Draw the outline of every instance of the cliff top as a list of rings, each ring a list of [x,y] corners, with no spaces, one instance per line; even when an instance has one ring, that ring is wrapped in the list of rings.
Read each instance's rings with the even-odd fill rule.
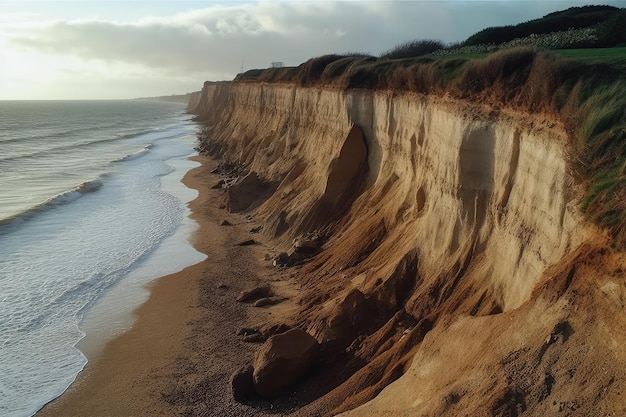
[[[572,168],[587,190],[582,209],[596,224],[611,230],[618,246],[626,246],[626,115],[624,111],[624,98],[626,94],[626,48],[579,49],[544,51],[528,47],[518,47],[476,57],[437,56],[397,59],[378,59],[370,56],[328,55],[311,59],[297,67],[251,70],[238,76],[234,82],[286,83],[306,87],[319,86],[342,89],[361,88],[438,95],[489,104],[495,108],[507,107],[533,114],[547,114],[563,122],[569,136]]]

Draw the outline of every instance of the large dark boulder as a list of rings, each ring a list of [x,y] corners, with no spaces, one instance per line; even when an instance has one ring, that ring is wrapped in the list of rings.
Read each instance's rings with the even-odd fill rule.
[[[295,328],[284,333],[272,336],[264,343],[256,353],[254,359],[254,369],[253,378],[255,391],[264,397],[269,398],[275,397],[283,390],[298,380],[310,367],[315,360],[319,352],[319,345],[316,339],[301,329]]]
[[[231,394],[236,401],[243,402],[251,398],[255,394],[253,380],[253,367],[249,365],[239,369],[231,376],[230,383]]]

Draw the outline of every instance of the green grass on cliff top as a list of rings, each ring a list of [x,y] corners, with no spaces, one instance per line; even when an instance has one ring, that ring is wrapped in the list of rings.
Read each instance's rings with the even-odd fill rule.
[[[564,49],[558,49],[550,50],[549,52],[559,57],[568,58],[593,63],[605,64],[620,69],[626,70],[626,47],[615,47],[613,48],[598,48]],[[436,60],[457,59],[467,59],[465,60],[485,58],[493,53],[459,53],[459,54],[439,56],[433,56]]]
[[[568,58],[595,63],[605,64],[619,69],[626,70],[626,47],[617,47],[613,48],[597,48],[552,50],[552,53],[561,57]]]

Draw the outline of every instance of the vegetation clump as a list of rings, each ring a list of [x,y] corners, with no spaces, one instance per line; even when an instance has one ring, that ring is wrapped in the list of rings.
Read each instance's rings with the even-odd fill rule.
[[[419,57],[424,56],[445,48],[445,46],[441,41],[435,40],[428,39],[424,40],[415,40],[403,43],[380,55],[380,58],[385,59],[398,59]]]

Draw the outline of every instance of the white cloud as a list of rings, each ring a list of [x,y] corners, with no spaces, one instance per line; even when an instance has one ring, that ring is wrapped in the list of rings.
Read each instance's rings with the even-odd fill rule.
[[[81,21],[57,22],[41,28],[18,32],[11,38],[14,45],[50,54],[62,54],[75,56],[88,60],[100,60],[161,68],[164,72],[172,74],[190,73],[227,73],[234,75],[242,60],[250,67],[266,67],[271,61],[280,60],[295,65],[311,57],[327,53],[361,50],[378,53],[392,46],[395,42],[416,37],[421,33],[435,32],[435,36],[444,34],[440,18],[435,19],[437,24],[430,22],[433,13],[443,14],[435,2],[419,3],[421,12],[407,14],[405,9],[415,8],[415,3],[395,3],[387,13],[395,16],[393,21],[380,21],[380,5],[359,2],[341,3],[324,2],[312,3],[287,3],[272,2],[238,5],[229,7],[219,6],[177,14],[171,17],[142,19],[135,23],[123,24],[101,21]]]
[[[187,91],[200,88],[204,80],[230,79],[239,71],[243,60],[246,69],[268,67],[272,61],[282,61],[287,65],[297,65],[312,57],[329,53],[360,52],[379,54],[402,42],[418,38],[438,39],[447,42],[460,40],[485,27],[498,24],[511,24],[538,17],[552,11],[582,4],[575,1],[496,1],[468,2],[434,1],[279,2],[239,3],[220,5],[209,3],[210,7],[157,16],[120,20],[121,9],[116,11],[116,19],[83,19],[75,9],[70,19],[45,22],[40,15],[11,11],[11,17],[6,13],[0,13],[0,47],[4,48],[5,56],[29,66],[29,76],[38,76],[38,82],[71,82],[67,74],[76,69],[89,76],[100,86],[107,84],[109,92],[117,92],[121,96],[136,95],[140,86],[158,88],[152,95]],[[17,64],[9,69],[0,67],[0,77],[6,80],[19,71]],[[137,3],[117,3],[118,8],[128,4],[130,8]],[[188,87],[195,78],[197,87]],[[84,16],[94,16],[93,10]],[[129,15],[139,12],[129,10]]]

